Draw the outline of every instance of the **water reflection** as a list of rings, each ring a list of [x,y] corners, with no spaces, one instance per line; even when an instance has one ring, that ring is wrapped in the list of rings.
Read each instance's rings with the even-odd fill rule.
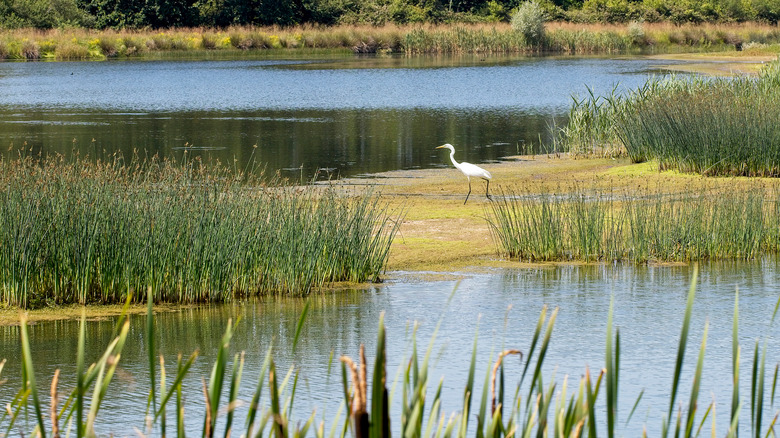
[[[691,273],[690,266],[563,266],[499,271],[490,275],[467,275],[457,286],[455,281],[425,282],[396,282],[369,291],[343,291],[313,296],[312,306],[296,352],[290,350],[303,301],[278,298],[247,302],[233,306],[196,307],[157,315],[157,344],[171,372],[177,354],[199,350],[201,355],[185,383],[187,412],[202,412],[201,378],[208,375],[220,338],[229,319],[240,319],[231,351],[246,351],[246,367],[240,396],[246,400],[253,390],[265,352],[271,345],[280,371],[294,364],[302,371],[295,409],[302,418],[316,408],[319,418],[331,419],[341,402],[340,371],[336,363],[329,368],[329,360],[342,354],[356,356],[360,342],[366,342],[369,358],[373,355],[378,317],[385,311],[392,378],[409,352],[412,327],[416,321],[421,348],[425,346],[440,318],[444,318],[434,347],[432,383],[444,376],[444,410],[451,412],[461,409],[457,400],[463,389],[472,342],[478,332],[480,359],[478,377],[488,370],[488,358],[504,347],[527,349],[543,305],[560,308],[545,371],[547,382],[554,372],[560,383],[566,374],[577,380],[588,364],[594,371],[603,366],[606,318],[610,300],[614,297],[616,322],[622,337],[621,406],[630,406],[644,388],[643,400],[630,424],[623,426],[629,407],[620,412],[624,436],[636,435],[646,426],[650,435],[657,434],[668,403],[677,344]],[[749,351],[758,337],[769,337],[769,365],[780,359],[775,346],[778,329],[768,324],[780,291],[777,285],[778,265],[774,259],[750,263],[721,263],[702,266],[682,387],[685,400],[705,321],[710,325],[702,388],[702,404],[714,397],[722,413],[730,402],[731,354],[731,318],[736,287],[740,292],[740,337],[743,347],[743,363],[750,362]],[[120,371],[102,415],[102,431],[122,432],[133,426],[141,427],[148,385],[143,316],[134,316]],[[72,388],[77,327],[73,321],[35,324],[31,331],[39,381],[47,382],[56,367],[62,368],[63,388]],[[18,327],[0,328],[0,345],[9,362],[3,376],[10,380],[0,388],[0,402],[7,402],[19,382]],[[98,350],[109,342],[114,321],[95,321],[87,324],[91,360],[97,358]],[[509,382],[517,379],[521,370],[514,360],[507,367]],[[201,426],[193,414],[187,425],[193,432]],[[725,431],[725,422],[717,423]]]
[[[183,147],[191,148],[193,154],[244,167],[253,158],[272,173],[281,170],[286,176],[310,179],[322,168],[323,178],[349,176],[379,171],[440,166],[443,160],[431,149],[446,142],[456,145],[465,155],[459,159],[480,163],[522,153],[539,152],[539,143],[551,144],[551,127],[564,125],[572,94],[585,95],[589,86],[596,94],[609,92],[613,87],[634,88],[654,72],[653,61],[634,59],[457,56],[451,57],[349,57],[215,61],[137,61],[90,63],[0,63],[0,146],[26,147],[34,152],[80,153],[96,156],[117,151],[180,157]]]

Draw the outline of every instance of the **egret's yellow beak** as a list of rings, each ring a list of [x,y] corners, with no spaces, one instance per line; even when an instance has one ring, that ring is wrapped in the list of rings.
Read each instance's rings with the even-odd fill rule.
[[[443,148],[445,147],[445,145],[441,145],[441,146],[436,147],[436,149]]]

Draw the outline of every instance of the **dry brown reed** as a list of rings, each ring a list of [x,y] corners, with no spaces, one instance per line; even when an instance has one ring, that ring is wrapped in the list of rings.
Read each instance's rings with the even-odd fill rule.
[[[135,56],[156,52],[212,50],[236,51],[279,49],[326,49],[352,51],[358,53],[393,52],[515,52],[546,51],[572,53],[610,53],[634,50],[671,51],[718,48],[729,45],[735,47],[751,42],[764,44],[780,42],[780,30],[776,27],[760,23],[675,25],[670,23],[580,24],[565,22],[546,23],[546,38],[541,44],[530,46],[512,29],[509,23],[500,23],[388,25],[379,26],[355,25],[332,26],[306,25],[291,27],[262,27],[246,26],[221,29],[199,28],[182,28],[162,30],[129,30],[49,29],[17,29],[6,31],[0,39],[0,59],[99,59]]]

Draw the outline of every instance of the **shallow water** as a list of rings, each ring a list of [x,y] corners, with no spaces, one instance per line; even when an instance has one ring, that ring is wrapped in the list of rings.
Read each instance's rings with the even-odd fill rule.
[[[565,374],[577,381],[588,365],[594,374],[603,367],[606,322],[610,299],[614,297],[614,318],[622,339],[620,379],[620,430],[624,436],[637,436],[645,426],[651,436],[657,435],[668,406],[676,352],[692,268],[686,267],[567,266],[532,269],[500,270],[490,274],[464,275],[457,281],[414,281],[397,272],[393,282],[367,291],[345,291],[315,296],[296,351],[290,351],[297,321],[304,304],[301,300],[275,299],[248,302],[238,306],[201,307],[157,315],[157,344],[171,376],[178,352],[187,355],[197,349],[202,353],[186,380],[186,410],[191,413],[203,412],[201,378],[207,378],[222,333],[229,318],[240,318],[230,352],[247,352],[241,396],[246,401],[253,391],[266,350],[272,345],[277,367],[282,373],[293,363],[301,373],[294,413],[302,419],[315,410],[329,423],[341,402],[340,369],[335,361],[329,371],[329,359],[344,354],[356,357],[360,343],[365,343],[370,362],[373,358],[379,315],[384,312],[388,335],[389,381],[393,380],[404,357],[410,355],[412,324],[417,323],[420,349],[424,351],[438,321],[443,321],[433,349],[431,391],[443,375],[443,408],[448,412],[458,411],[475,334],[479,337],[478,383],[484,377],[490,358],[503,348],[518,348],[527,353],[542,306],[560,309],[545,366],[545,383],[554,376],[560,387]],[[780,357],[777,347],[778,327],[768,325],[780,291],[776,260],[747,263],[702,265],[679,401],[688,401],[695,360],[705,322],[710,326],[699,407],[717,401],[719,436],[725,432],[731,393],[731,329],[735,290],[739,289],[742,354],[742,424],[749,423],[749,371],[755,339],[768,339],[767,380]],[[145,317],[134,316],[117,378],[99,416],[100,431],[123,435],[132,433],[132,427],[141,428],[148,387],[148,362],[144,343]],[[51,322],[30,327],[37,377],[45,388],[55,368],[62,368],[62,391],[73,387],[77,322]],[[6,403],[19,385],[18,327],[0,328],[0,345],[9,362],[2,375],[9,381],[0,387],[0,402]],[[113,321],[88,322],[88,345],[93,361],[111,337]],[[523,369],[516,358],[507,361],[507,384],[513,387]],[[187,416],[188,429],[194,434],[201,426],[198,414]],[[630,423],[623,425],[641,390],[645,393]],[[396,405],[400,401],[400,387],[396,392]],[[243,426],[244,407],[238,424]]]
[[[0,63],[0,150],[25,146],[33,152],[79,153],[102,158],[116,151],[181,158],[187,148],[189,153],[244,167],[250,162],[290,178],[353,176],[371,172],[447,165],[446,155],[432,149],[445,142],[456,145],[459,161],[484,162],[539,149],[540,140],[550,148],[552,129],[565,123],[572,94],[584,96],[590,87],[596,94],[608,93],[613,87],[634,88],[657,71],[652,60],[558,57],[357,57],[235,60],[231,61],[122,61],[110,62]]]

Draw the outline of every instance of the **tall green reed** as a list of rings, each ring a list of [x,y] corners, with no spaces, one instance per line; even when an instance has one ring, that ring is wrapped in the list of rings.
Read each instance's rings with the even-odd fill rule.
[[[378,195],[368,192],[347,194],[330,187],[297,187],[262,180],[250,173],[188,159],[181,163],[154,159],[128,159],[116,156],[104,162],[79,159],[24,157],[0,161],[0,291],[3,303],[25,307],[52,303],[121,302],[134,291],[137,298],[149,286],[155,301],[189,302],[204,301],[229,301],[237,297],[274,293],[304,294],[329,283],[377,281],[383,271],[397,226]]]
[[[775,192],[757,188],[742,192],[714,192],[703,185],[686,193],[666,194],[662,192],[640,191],[621,193],[583,189],[579,187],[563,188],[560,193],[518,194],[510,190],[505,192],[486,208],[486,217],[499,252],[516,259],[538,261],[581,260],[586,261],[626,261],[637,263],[652,261],[680,261],[730,259],[750,259],[778,251],[778,217],[775,212],[778,199]]]
[[[621,149],[635,162],[657,160],[662,168],[713,175],[780,176],[780,113],[776,110],[780,104],[780,59],[765,66],[757,78],[742,77],[732,78],[672,77],[663,79],[653,78],[637,89],[621,94],[614,89],[607,96],[597,96],[592,93],[582,99],[576,99],[571,107],[568,125],[560,130],[557,142],[574,153],[597,153],[608,150],[612,154]]]

